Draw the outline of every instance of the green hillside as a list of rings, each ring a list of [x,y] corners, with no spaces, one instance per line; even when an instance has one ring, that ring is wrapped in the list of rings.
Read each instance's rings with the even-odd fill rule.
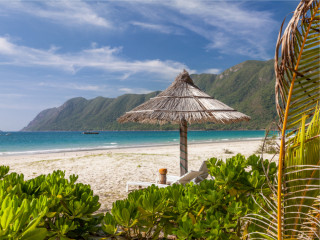
[[[267,61],[247,61],[230,68],[218,75],[212,74],[199,74],[191,76],[197,86],[215,98],[238,110],[252,117],[251,121],[247,122],[228,125],[219,125],[210,123],[206,124],[195,124],[190,126],[190,129],[263,129],[276,118],[274,84],[275,86],[275,77],[273,67],[273,60]],[[99,97],[89,100],[80,97],[71,99],[66,102],[60,107],[48,109],[41,112],[22,130],[29,131],[88,130],[166,130],[177,129],[177,127],[169,124],[161,126],[155,125],[132,123],[120,124],[115,120],[123,114],[152,97],[156,96],[160,92],[154,92],[147,94],[127,94],[114,98],[109,98]]]
[[[229,125],[219,126],[220,129],[246,129],[264,129],[270,122],[274,121],[277,117],[275,106],[275,84],[274,63],[273,59],[268,61],[246,61],[230,68],[217,76],[213,75],[210,79],[206,74],[197,75],[196,77],[192,76],[198,87],[206,91],[210,95],[219,100],[227,104],[235,109],[248,115],[251,117],[252,121]],[[212,124],[212,129],[217,127]]]

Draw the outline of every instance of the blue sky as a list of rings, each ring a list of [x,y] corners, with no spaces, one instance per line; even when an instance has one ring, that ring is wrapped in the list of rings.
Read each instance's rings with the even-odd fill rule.
[[[62,1],[36,1],[0,0],[0,130],[19,130],[28,124],[41,110],[62,105],[68,99],[80,96],[89,99],[99,96],[114,97],[128,93],[144,93],[165,89],[184,68],[191,73],[219,73],[228,68],[246,60],[268,60],[273,58],[275,45],[279,29],[284,17],[295,9],[299,1],[248,1],[170,0],[92,1],[68,0]]]

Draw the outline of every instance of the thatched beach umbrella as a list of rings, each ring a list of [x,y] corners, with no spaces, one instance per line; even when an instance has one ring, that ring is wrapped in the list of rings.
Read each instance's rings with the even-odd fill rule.
[[[225,104],[213,98],[199,89],[193,82],[186,70],[179,74],[173,83],[165,90],[155,97],[140,105],[117,119],[121,123],[127,122],[154,123],[164,124],[169,122],[180,125],[180,172],[181,176],[188,171],[187,133],[187,124],[210,122],[227,124],[225,123],[233,123],[245,120],[250,120],[250,117],[233,109]]]

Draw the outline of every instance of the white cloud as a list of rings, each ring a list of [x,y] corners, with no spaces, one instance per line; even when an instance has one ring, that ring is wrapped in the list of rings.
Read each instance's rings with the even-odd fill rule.
[[[132,25],[140,27],[144,29],[150,30],[162,33],[169,34],[182,34],[182,33],[179,29],[172,27],[164,25],[158,24],[152,24],[143,22],[139,22],[135,21],[130,23],[132,24]]]
[[[75,25],[81,25],[85,24],[107,28],[113,27],[112,26],[111,22],[104,18],[98,15],[97,11],[93,9],[91,5],[79,0],[80,1],[72,1],[68,0],[62,1],[22,1],[16,0],[14,1],[0,1],[1,8],[0,13],[2,12],[5,13],[9,11],[15,13],[23,13],[27,14],[41,18],[48,19],[56,23],[73,26]]]
[[[278,24],[272,17],[272,13],[267,11],[253,10],[247,1],[214,1],[192,0],[151,1],[147,0],[125,1],[118,1],[88,2],[79,0],[75,1],[18,1],[0,1],[0,12],[12,12],[29,14],[41,18],[45,18],[61,24],[70,26],[86,24],[106,28],[121,29],[121,32],[127,26],[136,26],[142,29],[154,31],[165,34],[185,34],[190,31],[206,39],[207,43],[206,47],[208,50],[213,49],[217,49],[221,53],[231,55],[242,55],[257,59],[268,59],[272,57],[267,54],[270,44],[272,35],[277,29]],[[117,6],[121,6],[121,10],[117,10]]]
[[[267,54],[267,47],[269,45],[271,34],[275,29],[276,21],[272,19],[271,13],[266,11],[257,11],[251,10],[241,3],[237,2],[211,2],[211,4],[207,1],[188,1],[189,5],[183,1],[177,0],[175,6],[183,13],[188,15],[192,18],[193,16],[198,19],[202,19],[203,26],[202,24],[196,25],[189,21],[189,29],[203,36],[209,41],[208,48],[219,49],[222,53],[233,54],[239,54],[255,58],[266,59],[270,58]]]
[[[0,57],[0,65],[29,66],[38,66],[56,68],[75,73],[83,68],[88,68],[99,69],[107,72],[120,73],[126,78],[133,74],[142,73],[157,74],[157,77],[163,77],[167,79],[171,79],[184,69],[188,69],[187,66],[179,62],[168,60],[162,61],[158,59],[146,60],[135,60],[131,61],[120,57],[119,54],[122,50],[121,46],[117,48],[112,48],[108,46],[97,48],[86,49],[79,52],[73,53],[58,54],[54,47],[47,50],[37,49],[19,45],[12,43],[8,37],[0,37]],[[195,71],[189,69],[190,73],[194,73]]]
[[[10,55],[14,54],[14,44],[12,44],[12,43],[8,41],[8,39],[4,37],[0,37],[0,52],[5,55]]]
[[[51,82],[41,82],[37,85],[43,87],[55,88],[59,88],[75,90],[86,91],[103,92],[108,87],[105,85],[96,85],[88,84],[70,83],[66,83],[62,84]]]
[[[136,26],[149,31],[156,31],[160,33],[167,34],[185,35],[190,31],[206,39],[207,42],[206,49],[218,49],[222,54],[237,55],[242,55],[259,59],[268,59],[273,56],[268,56],[268,46],[270,49],[270,42],[276,39],[271,39],[279,24],[274,20],[271,12],[259,10],[254,10],[250,5],[250,1],[235,1],[177,0],[163,1],[159,0],[155,1],[145,0],[121,1],[103,1],[99,2],[78,0],[76,1],[69,0],[63,1],[21,1],[17,0],[12,2],[4,1],[0,1],[0,13],[12,12],[29,14],[41,18],[52,20],[54,22],[72,27],[86,24],[106,28],[112,28],[118,31],[124,31],[127,26]]]
[[[204,73],[219,74],[221,71],[221,69],[213,68],[209,69],[207,69],[203,71]]]
[[[117,87],[113,86],[112,87],[108,85],[102,84],[101,85],[87,84],[75,83],[73,82],[61,84],[62,83],[48,82],[41,82],[37,84],[39,85],[37,86],[47,88],[63,89],[76,90],[86,92],[98,92],[112,96],[116,93],[118,93],[116,95],[120,94],[124,94],[128,93],[133,94],[146,94],[151,92],[155,90],[153,90],[142,88]],[[4,94],[0,94],[0,100],[1,98],[2,97],[6,97],[6,95]],[[18,95],[14,94],[9,94],[14,96],[11,97],[18,97]],[[65,99],[73,98],[72,97],[74,96],[70,96]]]
[[[244,1],[211,1],[191,0],[153,1],[139,0],[126,5],[145,17],[145,26],[148,26],[148,22],[152,21],[155,26],[160,25],[163,27],[179,27],[195,33],[204,38],[208,41],[207,49],[216,49],[225,54],[235,54],[247,56],[260,59],[268,59],[272,56],[267,56],[268,48],[270,45],[272,34],[279,29],[276,27],[279,25],[272,17],[272,12],[254,10],[249,6],[250,2]],[[143,26],[142,20],[139,25]]]
[[[120,88],[119,91],[124,93],[137,94],[146,94],[152,92],[152,90],[145,89],[141,88]]]

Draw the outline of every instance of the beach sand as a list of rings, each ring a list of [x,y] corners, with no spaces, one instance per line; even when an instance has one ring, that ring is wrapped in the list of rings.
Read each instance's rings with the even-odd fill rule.
[[[0,156],[0,164],[10,166],[10,172],[24,173],[25,179],[33,178],[41,174],[47,174],[59,169],[65,171],[67,176],[74,174],[79,175],[78,182],[86,184],[90,184],[94,194],[99,195],[101,204],[100,211],[109,211],[115,200],[126,198],[127,194],[125,190],[127,181],[142,181],[155,182],[159,168],[167,168],[170,175],[179,175],[179,144],[167,146],[156,146],[133,148],[125,148],[102,150],[72,152],[50,153],[30,155]],[[203,160],[213,157],[224,159],[240,153],[246,156],[250,156],[258,149],[261,144],[261,140],[247,140],[245,141],[230,141],[194,144],[188,144],[189,158],[189,170],[198,170]],[[264,159],[271,159],[273,155],[264,155]],[[229,151],[233,153],[225,153]]]

